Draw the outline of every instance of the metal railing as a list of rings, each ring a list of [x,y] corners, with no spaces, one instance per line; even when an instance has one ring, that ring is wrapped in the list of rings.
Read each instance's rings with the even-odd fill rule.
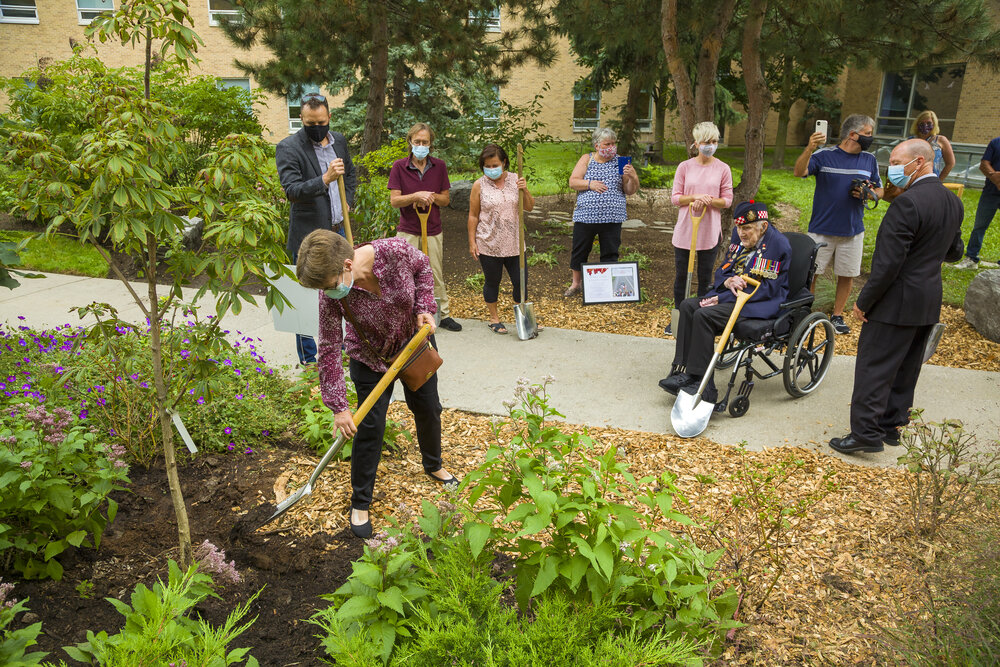
[[[951,142],[956,161],[954,166],[944,181],[961,184],[968,188],[982,189],[985,184],[985,178],[979,168],[986,145]],[[884,177],[889,162],[889,158],[892,148],[904,139],[876,137],[872,148]]]

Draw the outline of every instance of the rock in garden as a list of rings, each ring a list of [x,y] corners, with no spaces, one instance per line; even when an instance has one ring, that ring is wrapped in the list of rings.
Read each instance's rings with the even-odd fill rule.
[[[637,229],[646,227],[646,224],[642,220],[638,219],[628,219],[622,223],[622,229]]]
[[[981,272],[974,278],[967,290],[964,305],[966,319],[973,328],[984,337],[994,342],[1000,342],[1000,312],[997,308],[997,304],[1000,300],[1000,268]]]
[[[450,202],[449,207],[459,211],[468,211],[470,206],[470,195],[473,183],[472,181],[464,180],[451,182],[451,187],[449,192],[450,198]]]
[[[184,245],[189,249],[194,250],[201,245],[204,222],[201,218],[197,217],[190,218],[186,216],[180,216],[184,223],[184,229],[182,235]]]

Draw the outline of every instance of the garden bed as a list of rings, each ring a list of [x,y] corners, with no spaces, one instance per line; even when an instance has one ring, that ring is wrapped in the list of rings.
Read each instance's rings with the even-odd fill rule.
[[[836,486],[787,539],[787,571],[760,612],[744,609],[740,616],[749,626],[737,632],[721,659],[726,664],[872,664],[889,658],[878,628],[894,626],[899,616],[919,609],[919,593],[934,562],[962,549],[975,524],[987,520],[979,511],[967,513],[956,527],[931,545],[907,533],[908,512],[903,472],[855,466],[805,449],[781,447],[745,455],[766,466],[791,458],[803,462],[794,483],[780,492],[787,502],[831,479]],[[320,665],[319,629],[305,620],[326,603],[318,598],[343,584],[363,545],[348,532],[349,463],[336,460],[321,477],[315,492],[275,523],[250,536],[233,530],[243,513],[277,499],[308,476],[316,456],[286,439],[275,449],[252,455],[208,455],[184,466],[180,474],[189,503],[193,541],[210,540],[234,559],[244,581],[220,589],[222,600],[209,600],[200,607],[206,618],[218,624],[235,605],[265,587],[249,612],[258,619],[234,644],[249,647],[262,665]],[[176,529],[162,468],[132,470],[129,491],[116,494],[121,509],[98,551],[81,550],[66,558],[63,581],[30,582],[4,572],[4,580],[16,582],[15,596],[30,597],[29,608],[45,629],[39,647],[65,657],[59,647],[85,640],[85,630],[118,629],[123,619],[103,597],[126,599],[135,584],[165,577],[167,559],[176,555]],[[615,445],[636,476],[672,472],[686,501],[676,509],[692,517],[718,516],[730,506],[739,459],[734,449],[701,438],[682,440],[666,435],[597,428],[589,430],[601,449]],[[440,488],[422,476],[414,444],[400,454],[382,459],[372,515],[377,532],[403,503],[411,507],[439,495]],[[445,456],[450,469],[461,476],[480,463],[492,438],[491,418],[449,410],[443,415]],[[411,428],[404,407],[395,403],[390,414]],[[763,593],[752,588],[748,600]]]

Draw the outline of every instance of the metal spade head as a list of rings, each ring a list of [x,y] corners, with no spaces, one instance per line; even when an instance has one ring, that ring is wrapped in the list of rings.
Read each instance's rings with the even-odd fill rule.
[[[922,359],[922,363],[926,363],[934,354],[942,337],[946,325],[940,322],[933,325],[925,345]]]
[[[514,305],[515,317],[515,322],[518,338],[521,340],[528,340],[537,337],[538,333],[537,328],[537,324],[533,307],[533,303],[529,302]]]
[[[683,438],[691,438],[699,435],[706,429],[716,404],[701,399],[701,394],[693,395],[682,390],[678,393],[671,412],[671,424],[677,435]]]

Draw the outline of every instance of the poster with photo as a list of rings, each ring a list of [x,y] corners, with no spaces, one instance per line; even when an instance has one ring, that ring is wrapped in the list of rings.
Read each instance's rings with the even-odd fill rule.
[[[291,303],[280,312],[275,308],[269,309],[274,324],[275,330],[305,335],[318,338],[319,317],[318,312],[318,290],[306,288],[295,280],[282,275],[275,283],[276,287]],[[294,276],[296,269],[295,265],[288,265]]]
[[[640,301],[640,288],[637,262],[622,262],[620,263],[588,263],[582,265],[582,285],[583,301],[585,305],[608,303],[636,303]]]

